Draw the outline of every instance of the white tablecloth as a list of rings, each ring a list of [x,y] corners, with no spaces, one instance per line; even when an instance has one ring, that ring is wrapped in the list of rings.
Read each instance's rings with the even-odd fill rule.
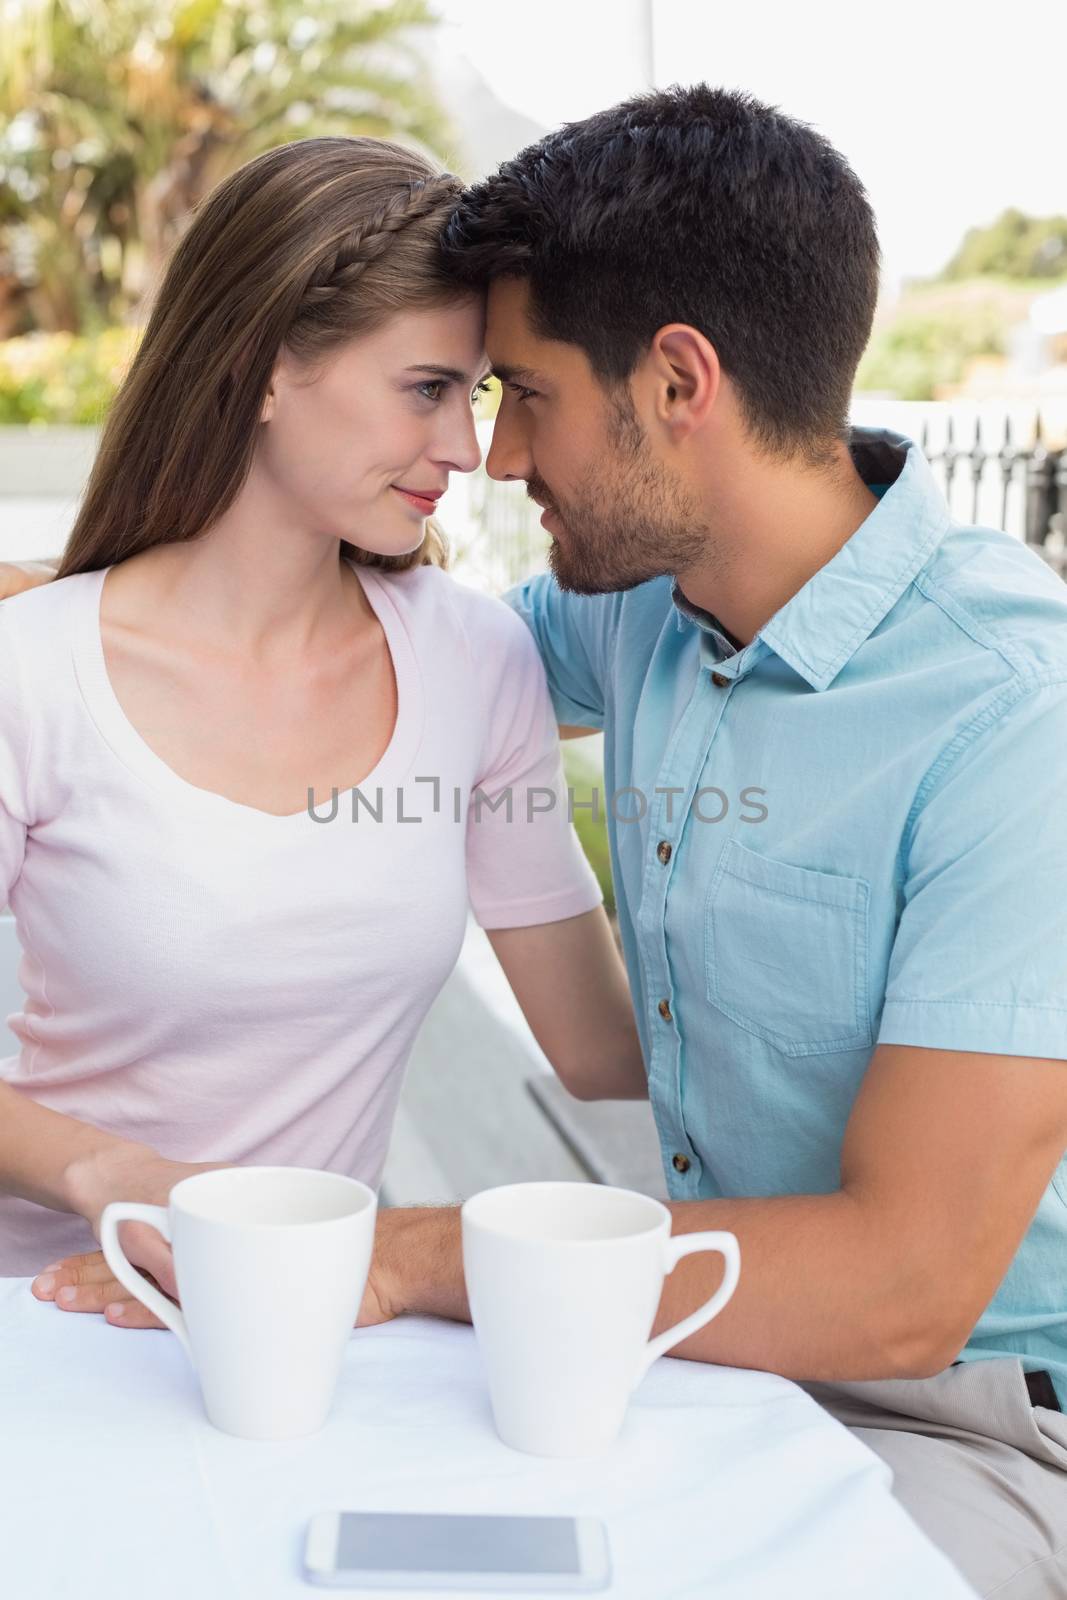
[[[27,1279],[0,1279],[0,1593],[16,1600],[105,1600],[140,1593],[154,1600],[292,1600],[328,1594],[301,1579],[301,1560],[306,1523],[317,1510],[340,1509],[590,1515],[607,1523],[616,1600],[804,1600],[897,1600],[908,1593],[929,1600],[973,1600],[972,1592],[891,1497],[886,1467],[793,1384],[770,1375],[664,1359],[651,1370],[634,1399],[622,1438],[609,1456],[582,1462],[543,1461],[512,1452],[494,1434],[477,1347],[469,1327],[416,1318],[352,1334],[332,1418],[318,1435],[287,1443],[247,1442],[222,1434],[206,1421],[195,1376],[174,1335],[160,1330],[128,1330],[33,1299]]]

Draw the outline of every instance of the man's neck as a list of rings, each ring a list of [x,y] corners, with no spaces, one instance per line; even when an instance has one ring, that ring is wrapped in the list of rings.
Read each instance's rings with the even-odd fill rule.
[[[714,533],[714,558],[674,574],[679,588],[689,603],[714,615],[744,646],[843,547],[879,502],[857,473],[844,444],[834,474],[801,471],[792,466],[768,466],[765,460],[729,475],[729,489],[723,490],[721,480],[709,489],[707,522]]]

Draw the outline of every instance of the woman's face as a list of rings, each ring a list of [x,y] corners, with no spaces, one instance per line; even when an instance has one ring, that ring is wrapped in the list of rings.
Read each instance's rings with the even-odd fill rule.
[[[369,552],[400,556],[417,548],[424,538],[424,525],[454,471],[471,472],[480,461],[471,404],[488,371],[484,350],[484,301],[477,295],[437,309],[399,312],[374,332],[351,339],[312,373],[284,352],[277,362],[265,407],[253,470],[260,488],[277,497],[279,513],[296,529],[345,540]]]

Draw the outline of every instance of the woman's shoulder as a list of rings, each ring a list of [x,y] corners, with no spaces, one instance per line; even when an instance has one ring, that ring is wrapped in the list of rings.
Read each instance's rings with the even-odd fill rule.
[[[32,807],[26,788],[31,748],[46,751],[57,727],[64,726],[74,700],[75,677],[70,650],[78,627],[71,610],[71,601],[90,587],[78,577],[72,576],[35,587],[0,601],[0,772],[6,808],[14,814],[22,814],[19,807]],[[47,756],[42,770],[50,770]]]
[[[428,641],[435,627],[461,631],[475,653],[491,647],[506,654],[523,653],[532,640],[525,623],[505,601],[466,581],[452,572],[430,564],[398,572],[376,571],[375,575],[387,584],[400,610],[406,613],[416,645]]]
[[[58,669],[63,659],[69,659],[72,644],[100,583],[100,572],[93,571],[55,579],[0,601],[0,653],[4,657],[4,677],[17,676],[32,686],[35,698],[65,681]]]
[[[0,618],[15,618],[20,629],[30,630],[55,619],[70,608],[72,602],[84,597],[101,582],[101,571],[95,570],[52,579],[27,589],[0,602]]]

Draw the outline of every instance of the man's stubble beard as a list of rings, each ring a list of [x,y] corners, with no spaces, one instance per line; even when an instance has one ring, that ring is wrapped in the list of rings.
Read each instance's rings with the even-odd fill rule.
[[[565,527],[561,538],[554,537],[547,556],[548,565],[561,589],[582,595],[625,591],[663,575],[675,575],[709,560],[709,531],[686,489],[670,471],[652,458],[646,435],[627,395],[610,399],[607,460],[591,468],[579,491],[563,505],[552,497],[549,504]],[[542,499],[551,494],[539,483]]]

